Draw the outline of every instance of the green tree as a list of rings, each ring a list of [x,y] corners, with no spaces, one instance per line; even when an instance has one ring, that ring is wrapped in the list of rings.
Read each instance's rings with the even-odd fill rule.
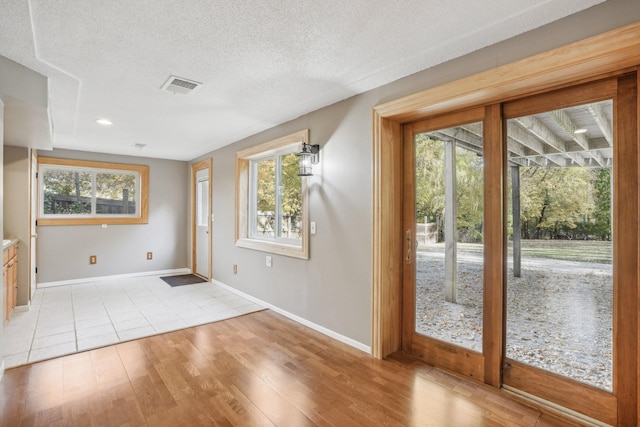
[[[420,221],[423,217],[429,222],[441,222],[444,209],[444,145],[441,141],[437,141],[429,138],[427,134],[421,134],[416,136],[415,145],[416,198],[416,216]]]
[[[43,210],[45,214],[78,214],[91,213],[91,197],[92,193],[91,184],[91,174],[86,172],[78,172],[67,170],[48,169],[42,175],[44,191]]]
[[[275,158],[267,159],[259,162],[257,166],[257,193],[258,229],[265,234],[274,236],[276,228],[276,213],[280,214],[281,231],[283,236],[288,237],[300,236],[301,232],[302,193],[301,178],[298,174],[298,160],[295,152]],[[279,206],[275,205],[279,202]]]
[[[276,188],[276,163],[275,159],[269,159],[258,162],[257,166],[257,186],[256,191],[257,219],[257,229],[263,234],[273,236],[275,235]]]
[[[301,183],[302,177],[298,176],[298,160],[295,152],[281,157],[282,168],[281,185],[282,212],[283,216],[297,217],[301,215],[302,205],[302,200]]]
[[[557,238],[574,229],[588,218],[594,209],[591,175],[588,168],[570,167],[521,167],[520,190],[522,233],[524,239]]]
[[[294,237],[301,237],[301,232],[302,220],[301,216],[302,210],[302,177],[298,176],[298,159],[295,153],[291,153],[281,157],[281,185],[280,189],[281,205],[282,236],[291,238]]]
[[[483,235],[483,161],[482,157],[471,151],[458,147],[456,151],[457,215],[456,221],[459,241],[466,242],[481,242]]]
[[[416,135],[415,144],[416,208],[416,217],[419,222],[425,221],[439,223],[440,241],[443,237],[444,212],[445,206],[444,157],[444,142],[425,134]],[[458,146],[456,150],[456,193],[457,207],[456,224],[458,240],[468,242],[482,242],[483,208],[483,166],[482,157],[471,151]]]
[[[595,207],[593,214],[595,222],[593,229],[594,234],[598,236],[600,240],[610,240],[612,231],[611,226],[611,168],[609,167],[598,168],[593,170],[593,184]]]
[[[112,200],[122,200],[126,190],[129,200],[135,199],[136,183],[136,177],[131,174],[105,173],[96,173],[96,197]]]

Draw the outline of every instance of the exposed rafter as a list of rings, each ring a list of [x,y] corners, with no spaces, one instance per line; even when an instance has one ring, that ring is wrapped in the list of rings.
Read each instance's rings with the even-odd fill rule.
[[[527,153],[525,151],[523,146],[512,138],[508,136],[507,143],[507,149],[510,154],[517,157],[522,157],[526,156]]]
[[[606,161],[602,155],[599,151],[590,151],[589,154],[591,155],[591,159],[589,160],[593,159],[597,164],[597,166],[605,166]],[[591,166],[591,161],[590,164]]]
[[[537,138],[530,132],[526,129],[522,127],[517,125],[515,122],[510,120],[507,125],[507,132],[508,136],[530,150],[534,154],[540,155],[545,154],[545,144],[538,138]]]
[[[445,135],[449,137],[458,141],[461,141],[481,149],[482,147],[482,137],[472,132],[461,126],[450,128],[439,130],[438,133]]]
[[[603,167],[611,164],[611,142],[612,134],[605,105],[601,103],[588,105],[578,110],[559,110],[536,115],[526,116],[508,120],[507,125],[507,150],[509,165],[550,167]],[[446,141],[455,141],[458,146],[482,155],[483,151],[483,132],[482,123],[476,122],[430,132],[433,137]],[[588,138],[587,134],[575,133],[578,128],[576,123],[587,124],[592,138]]]
[[[446,130],[441,130],[443,131],[431,132],[430,131],[430,135],[442,141],[454,141],[458,147],[464,148],[477,154],[482,155],[482,146],[467,141],[463,139],[460,139],[454,136],[449,134]]]
[[[540,140],[544,142],[551,150],[546,150],[545,153],[562,152],[567,151],[566,147],[566,143],[548,128],[539,120],[532,116],[526,116],[513,120],[534,135]],[[507,131],[511,131],[510,127]]]
[[[548,113],[569,136],[581,147],[587,151],[589,147],[588,141],[585,135],[581,133],[576,134],[575,131],[580,128],[573,121],[569,115],[563,110],[556,110]]]
[[[603,109],[602,104],[591,104],[587,107],[591,115],[600,129],[603,135],[610,147],[613,145],[613,135],[611,125],[605,114]]]

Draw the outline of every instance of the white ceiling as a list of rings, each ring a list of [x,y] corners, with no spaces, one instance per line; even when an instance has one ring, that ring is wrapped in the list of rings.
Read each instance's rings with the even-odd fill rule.
[[[605,0],[268,0],[110,0],[0,0],[0,54],[49,77],[49,93],[54,147],[99,152],[187,160],[341,100],[535,28],[594,5]],[[186,96],[159,89],[171,74],[204,84]],[[106,127],[96,124],[98,118],[110,118],[114,126]],[[143,149],[135,148],[133,144],[147,144]]]

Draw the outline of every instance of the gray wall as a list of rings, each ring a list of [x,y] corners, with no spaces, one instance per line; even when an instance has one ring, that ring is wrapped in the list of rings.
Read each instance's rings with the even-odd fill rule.
[[[372,198],[372,109],[375,105],[511,62],[640,20],[640,2],[636,0],[610,0],[605,3],[538,29],[433,68],[415,74],[377,89],[311,113],[285,124],[245,139],[194,160],[198,161],[206,157],[213,157],[213,191],[212,206],[215,219],[213,230],[213,278],[300,317],[367,345],[371,344]],[[303,260],[273,255],[273,268],[265,267],[265,253],[236,247],[234,238],[235,210],[234,168],[236,151],[306,128],[310,129],[311,143],[321,145],[321,161],[318,175],[310,180],[310,219],[318,223],[318,234],[311,237],[310,260]],[[233,274],[233,264],[238,264],[238,275]]]
[[[149,165],[149,224],[108,225],[104,230],[101,225],[49,226],[38,226],[37,252],[38,256],[38,283],[52,282],[122,274],[157,271],[187,267],[188,191],[188,163],[179,161],[100,154],[66,150],[39,151],[39,156],[145,165]],[[89,255],[97,255],[98,262],[94,265],[89,264]],[[153,252],[153,260],[146,260],[147,251]]]
[[[6,201],[3,212],[4,236],[8,238],[19,238],[18,255],[18,286],[17,305],[20,306],[29,304],[29,282],[30,230],[30,176],[29,172],[30,166],[29,149],[21,147],[4,146],[4,195]]]
[[[371,99],[366,96],[352,98],[329,108],[317,111],[292,122],[224,148],[213,153],[213,191],[212,206],[215,219],[213,226],[213,275],[215,279],[296,315],[362,343],[368,345],[370,321],[371,243],[371,132],[362,130],[371,119]],[[305,260],[269,254],[274,260],[271,268],[264,266],[267,253],[235,247],[235,163],[235,154],[237,150],[305,129],[310,128],[310,142],[321,146],[320,163],[313,168],[316,176],[308,178],[309,194],[310,220],[317,222],[317,235],[310,235],[310,260]],[[238,264],[238,275],[233,274],[233,264]]]

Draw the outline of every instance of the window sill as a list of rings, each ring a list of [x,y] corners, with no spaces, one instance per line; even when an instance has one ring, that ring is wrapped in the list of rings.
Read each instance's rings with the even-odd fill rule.
[[[302,259],[309,259],[309,255],[308,250],[305,250],[304,245],[302,246],[287,245],[282,243],[246,238],[240,238],[236,240],[236,246],[239,247],[261,251],[279,255]]]
[[[119,217],[115,218],[103,217],[88,217],[83,218],[37,218],[37,226],[62,225],[95,225],[106,224],[110,225],[123,224],[148,224],[148,218],[144,217],[143,218],[137,217]]]

